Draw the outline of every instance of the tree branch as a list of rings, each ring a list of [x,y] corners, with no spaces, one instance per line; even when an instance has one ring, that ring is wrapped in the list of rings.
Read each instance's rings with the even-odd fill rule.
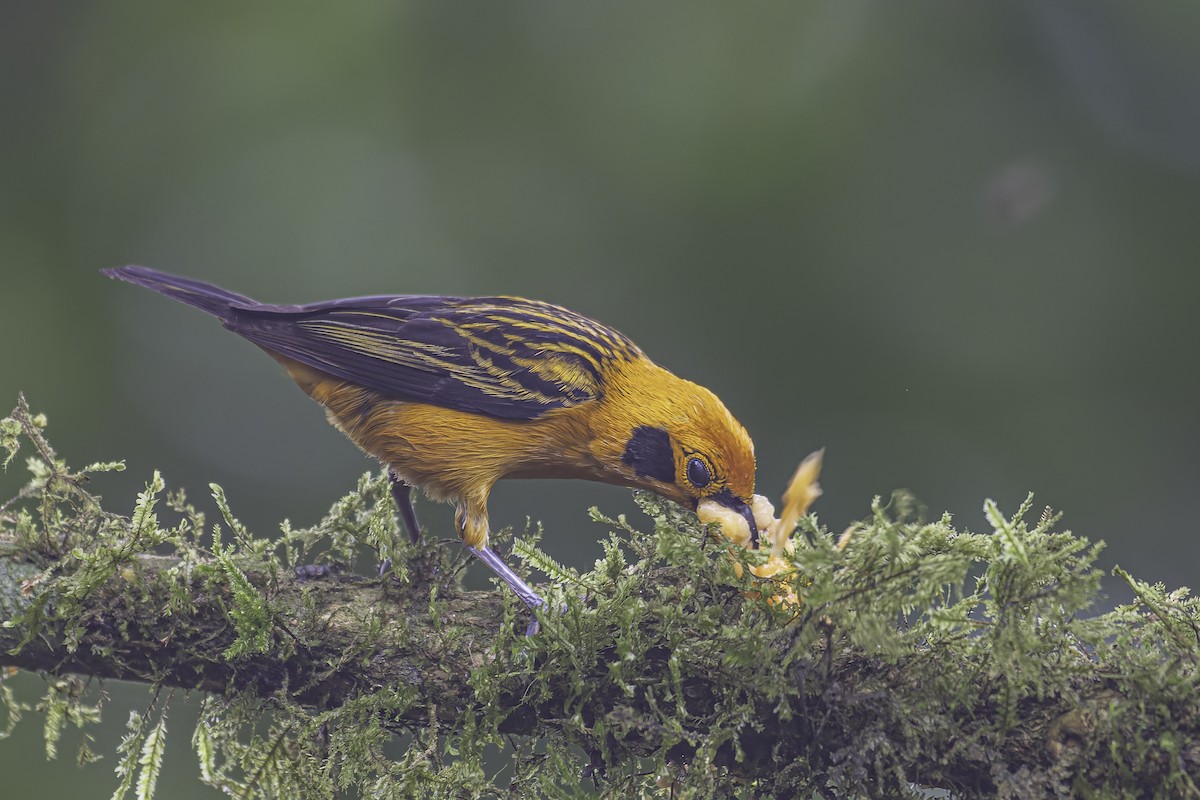
[[[204,519],[179,497],[172,502],[182,520],[173,528],[161,528],[154,508],[161,489],[153,480],[130,520],[106,513],[46,444],[35,420],[22,405],[0,428],[4,447],[31,438],[36,452],[32,483],[0,511],[0,644],[5,664],[52,675],[78,674],[199,690],[222,699],[197,741],[206,780],[227,787],[239,779],[255,792],[316,796],[351,776],[359,789],[383,781],[395,796],[432,796],[449,784],[466,794],[498,790],[482,761],[482,746],[515,735],[510,790],[535,797],[591,774],[601,791],[620,798],[657,780],[694,796],[790,796],[819,790],[832,795],[896,796],[913,784],[950,789],[960,797],[1054,797],[1083,792],[1167,797],[1196,792],[1191,776],[1200,773],[1200,702],[1195,599],[1132,581],[1139,603],[1091,618],[1079,613],[1094,599],[1099,577],[1091,565],[1097,549],[1071,534],[1054,532],[1052,515],[1029,529],[1019,512],[988,535],[966,534],[877,505],[844,550],[810,520],[796,547],[792,578],[780,585],[735,578],[732,564],[762,557],[712,546],[696,519],[652,497],[639,500],[656,525],[653,537],[595,514],[613,533],[595,570],[584,575],[556,564],[524,537],[517,553],[552,577],[541,634],[525,639],[523,612],[503,591],[465,592],[457,585],[461,550],[432,544],[409,551],[395,527],[384,478],[367,478],[316,527],[268,541],[252,537],[214,494],[233,543],[206,545]],[[352,563],[363,545],[396,556],[400,573],[385,581],[343,573],[305,579],[284,566],[300,556]],[[415,738],[401,759],[382,755],[383,741],[407,733]],[[248,749],[257,753],[254,770],[232,765]],[[799,607],[771,600],[789,591],[801,595]],[[266,717],[270,732],[247,733]]]
[[[339,706],[348,698],[386,686],[409,685],[423,700],[443,703],[450,709],[472,702],[471,687],[462,680],[474,649],[486,649],[504,617],[499,593],[448,591],[437,603],[438,625],[430,615],[428,591],[422,597],[415,587],[400,587],[354,576],[302,579],[287,574],[273,579],[261,570],[246,573],[276,611],[274,641],[266,652],[228,660],[224,654],[238,638],[228,613],[235,603],[231,590],[196,579],[187,587],[193,603],[190,614],[164,614],[169,573],[182,565],[179,558],[141,554],[133,558],[119,573],[85,597],[76,617],[83,628],[76,649],[68,650],[59,626],[47,626],[27,645],[17,650],[26,631],[22,625],[0,630],[0,649],[11,653],[0,658],[6,664],[33,671],[152,683],[219,694],[249,693],[266,698],[284,690],[297,703],[316,710]],[[0,543],[0,614],[5,620],[21,616],[31,605],[20,589],[42,574],[13,544]],[[449,645],[437,632],[449,624],[461,635]],[[410,716],[421,723],[427,720],[428,706],[417,704]],[[369,640],[370,652],[354,658]]]

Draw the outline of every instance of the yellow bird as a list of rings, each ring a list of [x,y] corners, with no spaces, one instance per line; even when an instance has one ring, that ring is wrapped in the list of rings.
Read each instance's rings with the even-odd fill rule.
[[[397,506],[410,536],[417,541],[419,529],[410,498],[411,486],[420,487],[432,499],[456,502],[456,525],[464,543],[533,609],[545,602],[489,548],[488,497],[496,481],[507,478],[578,478],[647,489],[694,510],[701,501],[714,501],[746,519],[752,545],[758,547],[758,532],[750,505],[754,495],[755,463],[752,440],[712,391],[678,377],[652,362],[633,342],[616,330],[560,306],[513,297],[371,296],[300,305],[266,305],[209,284],[137,266],[103,270],[106,275],[159,292],[216,316],[228,329],[253,342],[282,364],[301,389],[326,408],[330,421],[361,448],[388,467]]]

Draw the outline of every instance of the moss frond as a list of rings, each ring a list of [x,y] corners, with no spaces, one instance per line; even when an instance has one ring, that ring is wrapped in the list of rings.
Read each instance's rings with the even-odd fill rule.
[[[1134,603],[1097,612],[1100,545],[1061,529],[1053,512],[1031,520],[1032,497],[1011,515],[987,500],[981,533],[957,528],[947,516],[928,522],[910,497],[875,500],[849,536],[833,534],[812,515],[801,521],[783,578],[759,580],[747,570],[765,555],[732,547],[683,508],[639,492],[640,521],[590,512],[605,551],[589,571],[560,565],[528,530],[512,547],[523,564],[550,579],[540,634],[525,638],[526,611],[502,591],[463,592],[461,548],[436,542],[411,547],[395,521],[385,475],[366,475],[316,526],[258,537],[237,520],[221,487],[212,487],[218,527],[153,474],[129,518],[107,513],[85,487],[88,470],[73,473],[50,449],[41,420],[22,402],[0,425],[6,464],[29,446],[29,482],[0,507],[0,606],[8,662],[45,669],[49,690],[40,705],[52,757],[69,726],[89,726],[101,713],[73,672],[88,671],[202,692],[202,714],[192,737],[200,780],[238,797],[662,797],[907,796],[914,786],[945,788],[960,797],[1186,796],[1200,767],[1200,602],[1185,591],[1146,584],[1117,569],[1136,594]],[[161,760],[167,702],[156,696],[117,746],[117,795],[152,796]],[[0,683],[5,735],[26,707]],[[379,553],[398,563],[386,582],[365,573]],[[326,576],[293,575],[293,566],[316,561],[341,568]]]

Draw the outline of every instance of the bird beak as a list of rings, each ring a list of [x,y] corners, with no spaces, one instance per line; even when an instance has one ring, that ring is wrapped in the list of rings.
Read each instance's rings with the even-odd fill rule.
[[[726,496],[718,498],[719,502],[741,515],[746,521],[748,525],[750,536],[750,540],[752,549],[758,549],[759,545],[759,535],[754,516],[750,507],[747,503],[738,499],[730,494]]]

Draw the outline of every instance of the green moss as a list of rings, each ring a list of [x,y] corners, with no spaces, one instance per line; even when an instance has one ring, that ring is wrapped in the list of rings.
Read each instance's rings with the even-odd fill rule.
[[[49,663],[207,691],[200,723],[192,734],[200,779],[237,797],[298,797],[715,797],[904,796],[913,784],[945,788],[962,797],[1174,797],[1197,791],[1192,777],[1200,768],[1200,603],[1185,591],[1147,585],[1118,570],[1135,591],[1135,603],[1096,614],[1099,545],[1061,530],[1052,512],[1031,521],[1032,498],[1009,516],[987,501],[988,532],[974,533],[920,518],[910,498],[875,501],[844,546],[812,516],[802,522],[785,581],[736,578],[733,563],[759,564],[763,554],[731,549],[687,512],[650,494],[636,495],[645,519],[637,523],[592,512],[605,552],[590,571],[561,566],[537,546],[539,533],[527,531],[512,544],[520,563],[549,577],[540,634],[524,638],[525,610],[506,592],[464,593],[456,580],[465,561],[460,548],[409,545],[397,528],[385,477],[368,475],[314,527],[258,538],[237,521],[219,486],[212,491],[222,522],[211,529],[180,493],[166,496],[178,523],[165,529],[156,510],[165,489],[155,474],[129,519],[106,513],[46,444],[40,424],[23,404],[0,425],[0,446],[32,445],[31,480],[0,512],[0,602],[15,662]],[[121,786],[143,796],[153,789],[171,695],[164,687],[118,747]],[[67,723],[87,726],[99,713],[69,679],[48,674],[48,699],[41,704],[49,748]],[[314,581],[297,580],[288,568],[298,562],[336,565],[342,572]],[[396,559],[389,581],[361,578],[380,553]],[[167,664],[146,655],[146,642],[175,647]],[[22,709],[12,696],[0,693],[10,724]],[[798,605],[777,601],[791,591],[803,599]]]

